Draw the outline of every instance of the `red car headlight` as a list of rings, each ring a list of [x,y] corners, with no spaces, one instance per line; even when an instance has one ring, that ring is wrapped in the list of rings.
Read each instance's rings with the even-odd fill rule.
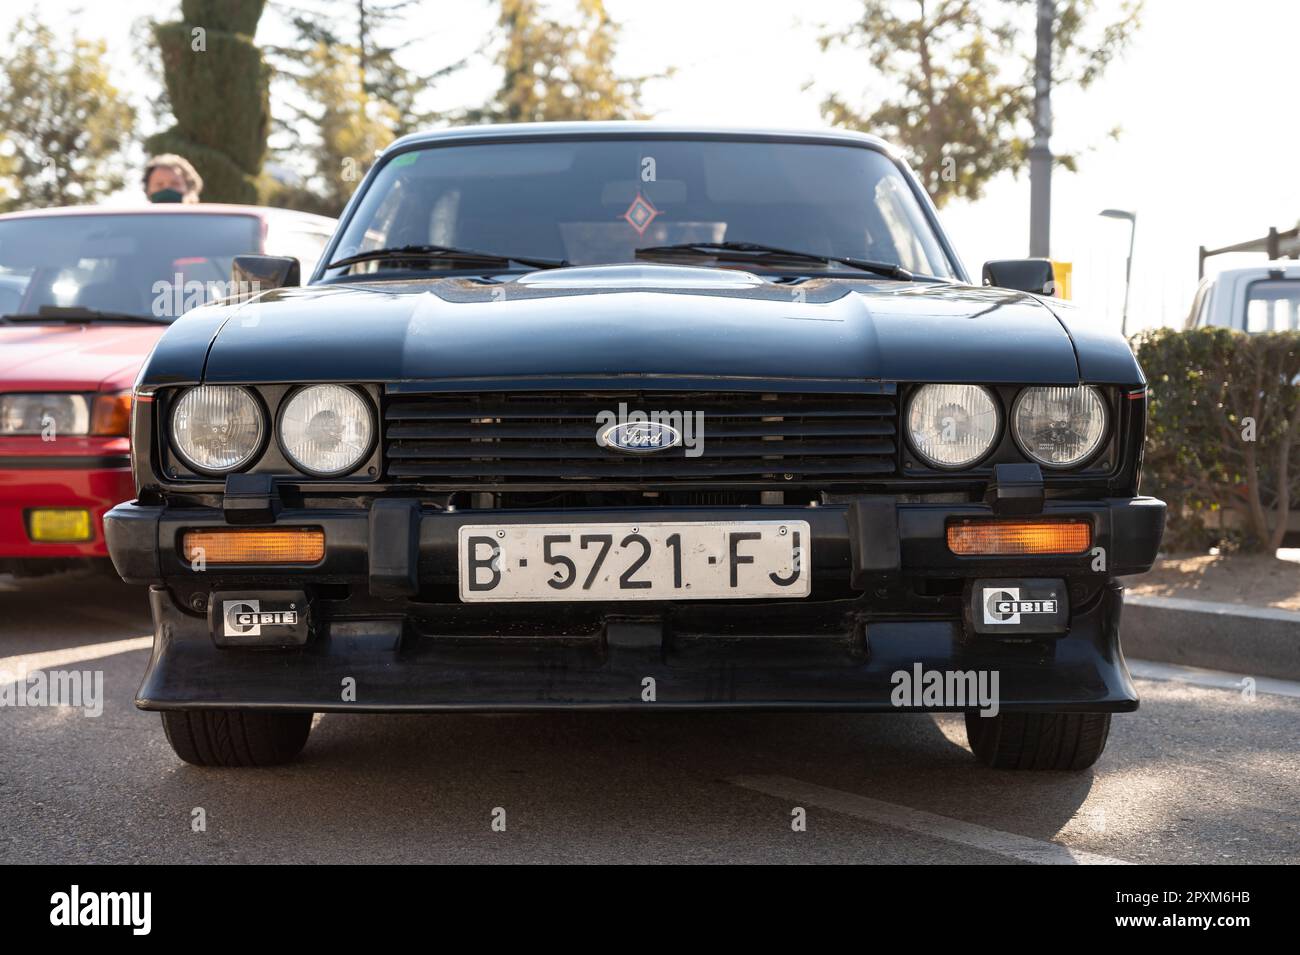
[[[46,394],[14,394],[0,395],[0,435],[38,435],[53,441],[63,435],[85,435],[89,433],[90,419],[90,406],[85,395],[74,393],[50,393]]]

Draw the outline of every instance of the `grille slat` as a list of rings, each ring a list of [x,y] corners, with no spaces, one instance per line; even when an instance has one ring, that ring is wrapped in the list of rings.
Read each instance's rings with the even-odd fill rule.
[[[486,484],[492,476],[552,478],[571,480],[607,478],[625,481],[645,477],[687,478],[691,477],[734,476],[768,477],[778,481],[787,470],[785,465],[764,468],[741,462],[711,462],[698,459],[687,459],[680,461],[640,462],[637,466],[575,461],[569,466],[558,470],[547,462],[448,463],[436,466],[436,474],[443,476],[483,477]],[[887,474],[895,470],[892,461],[884,462],[876,458],[842,459],[832,461],[805,459],[800,465],[799,474],[817,476],[853,472],[855,476]],[[396,476],[430,476],[435,468],[422,464],[395,462],[389,465],[389,474]]]
[[[842,399],[828,399],[821,396],[791,400],[791,396],[783,395],[775,400],[763,400],[761,395],[744,396],[752,400],[740,401],[733,397],[720,402],[717,397],[681,393],[668,395],[648,394],[645,400],[634,394],[612,395],[613,405],[557,399],[551,394],[500,396],[484,396],[483,400],[468,402],[460,395],[459,400],[399,399],[390,404],[384,414],[387,421],[471,418],[549,418],[594,421],[596,411],[617,410],[620,400],[631,409],[651,410],[666,408],[704,412],[706,416],[757,418],[774,416],[823,417],[895,417],[893,399],[874,397],[846,397]],[[642,400],[653,403],[652,407],[642,406]]]
[[[502,442],[473,442],[404,440],[389,447],[389,459],[429,458],[436,459],[462,459],[468,457],[486,459],[610,459],[611,451],[595,444],[593,428],[585,442],[539,440]],[[891,440],[833,442],[795,440],[745,441],[705,440],[704,453],[727,457],[807,458],[817,456],[874,456],[891,454],[894,446]],[[692,460],[681,447],[653,454],[656,461]]]
[[[897,412],[892,396],[735,393],[631,392],[548,392],[540,393],[390,397],[385,408],[384,456],[387,475],[396,480],[470,488],[564,483],[673,485],[678,482],[714,483],[720,486],[756,483],[787,487],[792,483],[843,484],[894,473],[897,466]],[[684,447],[633,455],[596,444],[601,413],[617,412],[621,406],[651,415],[662,408],[704,417],[696,437],[702,439],[702,454],[689,457]]]
[[[392,423],[386,428],[389,438],[440,440],[453,439],[516,439],[537,440],[539,436],[548,439],[572,438],[589,441],[596,431],[595,422],[588,420],[581,424],[549,424],[541,435],[536,424],[499,424],[492,422],[465,425],[415,422]],[[895,435],[894,421],[883,418],[826,422],[802,422],[791,420],[780,423],[780,433],[786,437],[850,436]],[[713,439],[740,437],[764,437],[774,434],[771,422],[723,422],[712,422],[708,426],[708,438]]]

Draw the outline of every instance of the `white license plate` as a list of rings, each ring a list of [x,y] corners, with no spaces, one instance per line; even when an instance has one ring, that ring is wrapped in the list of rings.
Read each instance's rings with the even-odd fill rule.
[[[571,524],[489,524],[461,526],[458,537],[459,593],[463,602],[781,598],[805,597],[810,593],[811,535],[806,521],[740,521]]]

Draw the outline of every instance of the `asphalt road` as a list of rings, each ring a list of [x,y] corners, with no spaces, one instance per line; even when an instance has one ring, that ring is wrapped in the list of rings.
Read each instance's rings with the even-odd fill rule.
[[[103,670],[103,715],[56,707],[0,707],[0,863],[566,861],[589,862],[1184,862],[1294,863],[1300,860],[1300,685],[1261,681],[1252,702],[1227,678],[1177,673],[1175,679],[1138,679],[1143,702],[1139,713],[1115,718],[1108,750],[1094,771],[1080,774],[1018,774],[982,769],[966,751],[960,718],[917,715],[628,713],[320,717],[302,758],[290,766],[261,770],[208,770],[183,765],[169,750],[156,715],[135,710],[131,702],[147,656],[149,624],[143,591],[105,577],[65,576],[20,582],[0,576],[0,669],[11,674],[35,668]],[[792,808],[806,810],[806,831],[792,831]],[[203,809],[206,831],[192,831],[195,809]],[[492,829],[495,810],[504,810],[505,832]]]

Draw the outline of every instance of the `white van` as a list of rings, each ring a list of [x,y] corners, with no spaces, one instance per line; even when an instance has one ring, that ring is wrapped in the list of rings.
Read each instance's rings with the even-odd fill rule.
[[[1254,334],[1273,331],[1300,331],[1300,261],[1282,260],[1249,267],[1226,269],[1201,281],[1185,328],[1228,327]]]

